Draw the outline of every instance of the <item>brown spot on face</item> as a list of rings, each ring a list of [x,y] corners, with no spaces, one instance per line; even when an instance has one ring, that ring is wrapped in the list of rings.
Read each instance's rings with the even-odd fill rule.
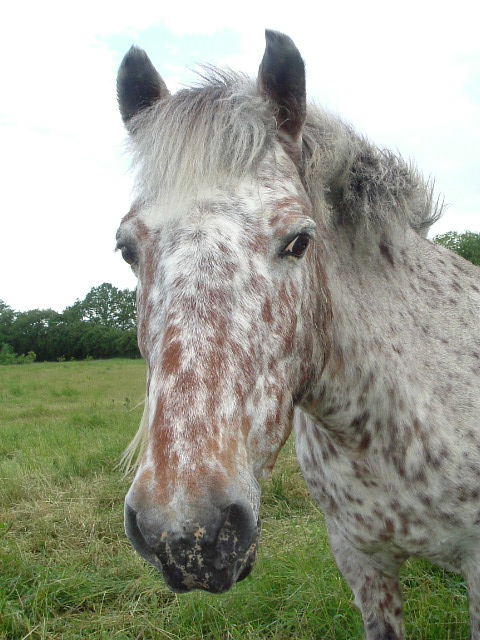
[[[166,412],[166,407],[164,402],[161,398],[157,403],[154,416],[151,427],[152,449],[153,456],[155,463],[155,471],[156,487],[158,487],[158,494],[157,499],[162,503],[168,503],[170,492],[173,488],[174,478],[174,471],[178,465],[178,454],[173,451],[173,432],[167,427]]]
[[[250,237],[249,235],[248,246],[252,253],[258,255],[265,255],[268,250],[268,242],[267,238],[265,234],[256,233]]]
[[[182,360],[182,346],[179,340],[174,338],[178,333],[175,327],[169,327],[166,332],[165,343],[166,341],[166,346],[163,352],[163,357],[162,361],[163,367],[163,372],[167,375],[176,374],[181,366]]]
[[[301,209],[301,201],[296,197],[290,196],[286,196],[277,200],[276,199],[274,206],[276,210],[280,212],[283,211],[294,211],[297,209]],[[283,216],[281,220],[286,220]]]
[[[266,299],[263,305],[262,310],[262,317],[264,321],[268,324],[271,324],[273,321],[273,317],[271,301],[268,299]]]

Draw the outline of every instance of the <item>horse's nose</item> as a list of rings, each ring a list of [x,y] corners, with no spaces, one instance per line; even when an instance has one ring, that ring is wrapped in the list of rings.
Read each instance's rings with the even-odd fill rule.
[[[218,511],[218,516],[203,523],[183,527],[181,532],[169,530],[168,525],[160,520],[156,511],[154,518],[146,513],[138,513],[126,503],[125,508],[125,527],[126,533],[135,549],[142,557],[162,571],[170,587],[177,591],[187,591],[196,587],[216,592],[228,590],[237,580],[247,576],[254,560],[259,525],[254,516],[252,508],[247,503],[235,502]]]
[[[183,545],[193,545],[197,542],[204,544],[212,544],[216,537],[225,517],[220,509],[213,509],[201,518],[202,523],[192,520],[185,520],[182,525],[169,522],[169,518],[157,507],[141,508],[135,509],[125,500],[125,530],[128,537],[137,551],[144,557],[157,552],[167,543],[170,547],[174,547],[177,543]]]

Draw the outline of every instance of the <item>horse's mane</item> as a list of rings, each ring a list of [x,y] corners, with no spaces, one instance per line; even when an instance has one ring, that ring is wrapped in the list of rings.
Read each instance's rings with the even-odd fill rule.
[[[409,225],[424,236],[431,225],[442,216],[443,203],[433,199],[433,182],[424,179],[413,163],[405,161],[401,155],[377,147],[356,133],[353,128],[338,118],[315,106],[310,106],[303,134],[303,157],[304,185],[316,211],[321,207],[321,203],[327,201],[332,211],[334,220],[341,224],[362,224],[376,228],[388,225],[394,221]]]
[[[258,164],[276,140],[276,118],[269,103],[260,95],[254,82],[243,75],[210,67],[203,67],[198,85],[180,91],[172,97],[158,102],[138,114],[131,122],[131,142],[137,178],[137,190],[140,198],[149,201],[172,194],[176,202],[181,195],[187,196],[215,186],[223,187],[248,174],[253,175]],[[389,224],[393,220],[400,220],[421,233],[440,217],[442,207],[432,201],[433,186],[422,177],[412,164],[390,151],[377,148],[338,118],[310,104],[303,136],[303,183],[316,211],[328,208],[334,221],[342,224],[363,223],[377,226]]]

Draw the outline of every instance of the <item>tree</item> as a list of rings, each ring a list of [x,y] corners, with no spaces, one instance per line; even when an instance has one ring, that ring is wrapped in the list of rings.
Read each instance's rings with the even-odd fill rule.
[[[79,320],[65,321],[62,314],[62,321],[52,327],[49,332],[49,360],[57,360],[61,358],[68,358],[82,359],[90,354],[86,351],[82,341],[82,337],[89,324]]]
[[[9,343],[11,339],[12,326],[15,319],[15,312],[2,300],[0,300],[0,346],[5,343]]]
[[[51,331],[61,320],[61,314],[51,309],[42,310],[37,309],[28,311],[16,313],[15,319],[12,325],[9,343],[13,346],[14,350],[19,353],[27,353],[32,350],[37,356],[38,360],[47,360],[55,358],[54,351],[54,346],[51,340]]]
[[[480,233],[476,233],[468,231],[464,233],[459,233],[452,231],[434,237],[434,242],[443,246],[453,251],[474,264],[480,266]]]
[[[136,307],[135,292],[127,289],[121,290],[108,283],[103,284],[92,288],[83,301],[77,300],[72,306],[65,308],[64,315],[66,320],[81,320],[102,325],[106,327],[115,328],[125,331],[136,328]]]

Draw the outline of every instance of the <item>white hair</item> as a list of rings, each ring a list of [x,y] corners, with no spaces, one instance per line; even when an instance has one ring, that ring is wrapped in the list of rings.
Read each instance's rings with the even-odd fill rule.
[[[136,171],[136,188],[138,197],[146,202],[193,197],[203,186],[227,188],[246,175],[255,175],[256,167],[277,139],[274,107],[259,93],[254,82],[243,75],[205,66],[201,83],[155,103],[132,118],[130,125],[133,160]],[[305,187],[317,213],[326,201],[334,217],[340,223],[388,224],[393,219],[400,220],[422,233],[441,216],[442,206],[432,201],[433,184],[425,181],[413,165],[391,151],[380,149],[356,133],[349,125],[321,109],[309,105],[303,135],[303,158],[302,175]]]

